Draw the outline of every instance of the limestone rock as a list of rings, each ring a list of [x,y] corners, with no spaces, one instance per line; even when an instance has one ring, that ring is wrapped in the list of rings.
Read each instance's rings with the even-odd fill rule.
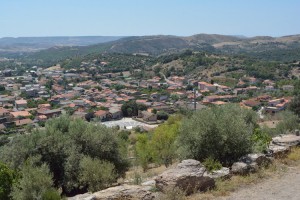
[[[231,168],[231,173],[234,174],[238,174],[243,175],[256,172],[260,167],[269,165],[272,161],[272,159],[268,157],[264,154],[249,154],[240,158],[239,161],[234,163]]]
[[[208,176],[214,179],[220,179],[218,178],[226,179],[230,177],[230,169],[225,167],[224,167],[219,170],[214,171],[210,173],[207,173]]]
[[[271,163],[271,159],[264,154],[258,153],[256,154],[249,154],[240,158],[239,161],[248,164],[256,163],[259,167],[264,166],[266,166],[270,164]]]
[[[66,198],[69,200],[96,200],[95,196],[93,194],[89,193],[84,193],[86,194],[80,194],[73,197]]]
[[[156,184],[156,188],[161,191],[165,191],[170,188],[177,187],[185,191],[187,195],[191,194],[195,191],[204,191],[209,188],[214,187],[215,183],[214,179],[209,176],[204,166],[198,161],[192,159],[184,160],[180,163],[174,168],[167,170],[155,178]]]
[[[141,184],[143,186],[155,186],[155,182],[156,184],[155,180],[148,180],[150,181],[146,181]]]
[[[300,136],[295,135],[291,134],[286,134],[288,135],[283,135],[276,137],[275,136],[272,140],[272,142],[274,145],[283,146],[288,146],[293,147],[291,146],[296,146],[300,145]]]
[[[126,200],[137,200],[135,199],[144,200],[151,200],[155,198],[155,196],[149,191],[153,188],[151,186],[147,186],[129,185],[123,185],[119,186],[113,187],[94,193],[93,195],[95,196],[95,200],[121,200],[119,199]]]
[[[231,169],[231,173],[234,174],[238,174],[243,175],[255,172],[256,170],[257,172],[258,167],[256,163],[249,164],[242,162],[236,162],[232,165]]]

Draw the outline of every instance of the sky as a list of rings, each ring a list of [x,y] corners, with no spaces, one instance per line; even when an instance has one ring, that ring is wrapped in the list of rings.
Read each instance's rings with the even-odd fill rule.
[[[300,34],[300,0],[0,0],[0,37],[56,36],[128,36],[155,35],[159,34],[185,36],[202,33],[215,34],[233,35],[256,36],[260,35],[277,36]]]

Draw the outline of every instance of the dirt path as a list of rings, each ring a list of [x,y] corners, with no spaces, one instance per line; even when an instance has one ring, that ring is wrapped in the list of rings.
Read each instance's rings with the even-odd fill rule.
[[[295,167],[289,167],[287,171],[280,176],[280,175],[273,177],[255,185],[248,186],[247,188],[242,188],[237,191],[232,193],[230,196],[226,197],[219,198],[219,200],[300,200],[300,166]]]

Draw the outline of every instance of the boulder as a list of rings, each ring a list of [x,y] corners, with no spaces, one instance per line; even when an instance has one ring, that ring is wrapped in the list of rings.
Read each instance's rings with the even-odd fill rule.
[[[137,200],[135,199],[144,200],[151,200],[155,198],[155,196],[149,191],[153,188],[151,186],[147,186],[129,185],[123,185],[119,186],[113,187],[97,192],[92,194],[95,196],[95,200],[121,200],[119,199],[126,200]]]
[[[255,163],[248,164],[243,162],[237,162],[233,163],[233,164],[231,168],[231,173],[234,174],[244,175],[255,172],[259,169],[257,168],[259,168],[257,164]]]
[[[239,161],[242,162],[246,163],[247,164],[251,164],[256,163],[259,167],[263,166],[267,166],[268,165],[272,162],[270,158],[265,155],[265,154],[258,153],[256,154],[249,154],[240,158]]]
[[[163,192],[172,187],[177,187],[183,190],[188,195],[196,191],[204,191],[210,188],[214,187],[215,183],[214,179],[208,175],[205,167],[198,161],[191,159],[187,160],[184,160],[180,163],[174,168],[167,170],[158,176],[157,176],[155,180],[157,189]]]
[[[230,178],[230,169],[225,167],[221,168],[220,170],[216,170],[212,172],[207,174],[210,177],[214,179],[225,179]]]
[[[243,175],[256,172],[260,167],[269,165],[272,161],[272,159],[268,157],[264,154],[249,154],[240,158],[239,161],[234,163],[231,168],[231,173],[234,174],[238,174]]]
[[[288,135],[281,135],[277,137],[274,137],[272,140],[272,144],[280,146],[290,146],[288,147],[299,146],[300,144],[300,136],[295,135],[291,134],[286,134]]]
[[[288,146],[283,146],[271,144],[269,147],[268,152],[270,152],[270,155],[274,157],[275,158],[279,158],[287,156],[287,155],[290,151],[291,148]]]

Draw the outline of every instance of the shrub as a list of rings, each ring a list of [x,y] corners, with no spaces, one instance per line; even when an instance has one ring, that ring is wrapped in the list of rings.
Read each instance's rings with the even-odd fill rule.
[[[203,163],[203,164],[205,167],[209,172],[214,172],[212,171],[218,170],[222,168],[222,166],[220,162],[216,160],[211,157],[208,158],[206,158]]]
[[[43,199],[43,196],[47,195],[47,192],[50,190],[54,191],[53,185],[52,176],[49,169],[47,165],[43,164],[40,166],[36,166],[34,159],[29,158],[31,159],[27,160],[23,167],[22,167],[20,172],[21,178],[19,182],[13,186],[13,190],[11,194],[14,200],[34,200]]]
[[[52,189],[47,190],[43,195],[42,198],[42,200],[60,200],[62,199],[58,191],[52,188]]]
[[[10,197],[10,193],[12,189],[13,183],[15,182],[16,178],[16,173],[11,169],[5,165],[1,163],[0,164],[0,199],[11,199]]]
[[[167,120],[169,116],[168,113],[167,113],[163,111],[159,111],[157,114],[157,119],[160,120]]]
[[[47,121],[45,129],[34,129],[31,134],[15,137],[11,142],[0,147],[0,160],[5,163],[13,169],[17,169],[21,168],[28,157],[40,156],[40,162],[48,166],[52,176],[55,187],[62,188],[64,194],[73,194],[79,191],[83,193],[88,186],[86,182],[79,181],[79,175],[81,171],[80,164],[83,158],[87,156],[95,160],[100,160],[102,165],[107,166],[106,162],[113,166],[115,175],[119,177],[124,175],[129,165],[127,158],[127,148],[125,148],[125,142],[117,136],[117,131],[113,129],[103,126],[85,122],[79,118],[72,121],[66,116],[62,116]],[[110,179],[103,179],[108,180],[107,184],[103,182],[103,185],[108,185],[111,183]]]
[[[140,164],[144,171],[145,171],[148,169],[148,165],[152,160],[153,159],[152,150],[149,138],[148,137],[146,134],[139,134],[137,137],[137,141],[135,147],[136,154],[138,163]]]
[[[173,161],[177,156],[176,151],[176,147],[177,149],[175,142],[177,137],[179,133],[179,129],[181,120],[181,116],[177,115],[170,117],[167,122],[163,124],[156,128],[153,134],[151,141],[151,145],[153,153],[154,160],[159,164],[164,164],[167,168],[171,163],[172,165]]]
[[[195,112],[190,118],[183,120],[179,136],[177,139],[180,154],[184,158],[193,158],[202,161],[207,158],[211,157],[216,159],[225,165],[230,165],[240,157],[252,151],[252,142],[251,138],[254,127],[257,127],[256,123],[257,117],[255,112],[250,110],[241,108],[237,105],[231,104],[230,104],[219,107],[214,107]]]
[[[136,172],[134,172],[134,176],[133,183],[135,185],[141,185],[142,181],[142,177],[141,177],[140,173]]]
[[[272,139],[268,132],[259,128],[256,128],[253,133],[252,137],[251,138],[254,143],[253,146],[253,151],[259,153],[263,152],[268,149],[269,143],[270,143]]]
[[[92,192],[95,192],[99,190],[103,189],[107,187],[111,184],[116,181],[117,176],[115,172],[114,166],[111,162],[102,161],[98,159],[93,159],[89,157],[85,157],[81,160],[80,165],[81,171],[80,176],[80,180],[85,184],[83,185],[88,185],[88,190]]]

